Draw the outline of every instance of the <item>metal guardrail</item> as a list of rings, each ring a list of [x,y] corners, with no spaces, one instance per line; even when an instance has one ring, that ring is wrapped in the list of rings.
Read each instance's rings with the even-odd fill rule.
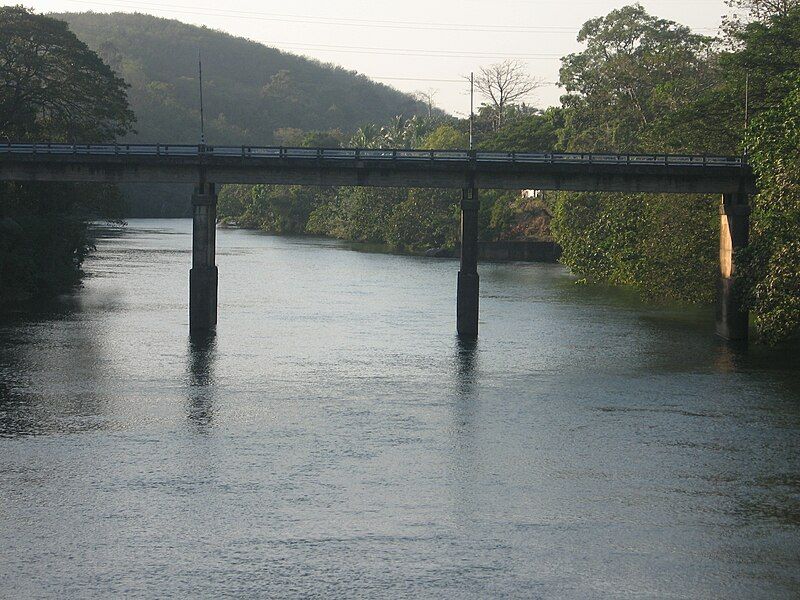
[[[454,150],[371,149],[365,148],[319,148],[193,145],[171,144],[71,144],[49,143],[0,143],[0,155],[55,155],[104,156],[229,157],[264,159],[351,160],[414,162],[521,164],[596,164],[686,166],[743,167],[747,162],[741,157],[696,155],[584,153],[557,153],[547,152],[533,153]]]

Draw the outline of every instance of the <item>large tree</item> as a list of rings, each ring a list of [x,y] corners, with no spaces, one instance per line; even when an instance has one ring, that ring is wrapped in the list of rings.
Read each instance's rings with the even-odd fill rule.
[[[128,107],[124,82],[105,64],[69,31],[65,23],[33,13],[21,7],[1,7],[0,12],[0,140],[21,141],[28,140],[74,142],[109,141],[130,130],[134,117]],[[0,182],[0,305],[56,294],[79,281],[81,264],[91,246],[86,223],[88,217],[115,216],[114,209],[119,209],[119,196],[112,187],[43,183],[21,184]]]
[[[128,108],[125,83],[94,53],[69,30],[64,22],[36,14],[20,6],[0,8],[0,137],[10,140],[20,140],[33,138],[72,142],[110,140],[130,130],[134,117]]]
[[[659,124],[674,111],[685,105],[706,87],[714,84],[708,73],[713,65],[709,61],[713,39],[695,34],[687,27],[650,15],[638,4],[612,11],[606,16],[587,21],[579,31],[578,41],[587,44],[583,51],[566,56],[562,61],[560,80],[568,93],[561,99],[568,113],[563,139],[567,148],[582,151],[658,151],[677,150],[688,141],[673,133],[666,137]]]
[[[566,89],[561,145],[567,150],[580,151],[655,152],[701,152],[715,149],[718,139],[702,133],[697,125],[688,128],[675,120],[675,115],[685,112],[705,88],[715,85],[715,64],[711,53],[712,39],[694,34],[685,26],[649,15],[640,5],[627,6],[585,23],[577,38],[587,46],[583,51],[564,57],[560,77]],[[573,271],[587,279],[635,286],[650,297],[705,301],[712,299],[716,261],[715,199],[688,196],[631,194],[584,194],[564,193],[554,196],[552,230],[564,249],[563,260]]]

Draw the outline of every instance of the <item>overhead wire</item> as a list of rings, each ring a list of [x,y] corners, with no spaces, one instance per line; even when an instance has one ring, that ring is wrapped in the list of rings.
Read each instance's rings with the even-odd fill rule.
[[[225,8],[201,7],[150,2],[146,0],[131,2],[124,0],[116,0],[112,2],[89,0],[67,0],[73,3],[132,9],[144,7],[162,11],[196,15],[254,19],[281,22],[288,22],[306,24],[318,24],[338,26],[445,31],[468,31],[510,33],[564,33],[577,34],[580,28],[572,26],[531,26],[452,23],[383,20],[300,15],[254,11],[247,11]],[[697,30],[713,30],[710,28],[697,28]]]

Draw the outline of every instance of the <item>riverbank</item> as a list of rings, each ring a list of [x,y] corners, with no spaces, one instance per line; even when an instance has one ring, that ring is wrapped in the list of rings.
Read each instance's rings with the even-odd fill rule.
[[[478,241],[478,260],[493,262],[526,262],[557,263],[561,255],[561,248],[554,241],[516,240],[506,241]],[[393,248],[383,244],[364,242],[356,242],[325,236],[307,236],[311,238],[329,239],[341,241],[354,249],[362,251],[412,256],[424,256],[436,258],[459,258],[459,248],[431,248],[425,251],[411,252],[403,249]],[[282,237],[282,234],[267,233],[257,229],[245,228],[230,223],[218,224],[218,229],[239,229],[245,231],[257,231],[264,234]],[[294,235],[285,237],[297,237]]]

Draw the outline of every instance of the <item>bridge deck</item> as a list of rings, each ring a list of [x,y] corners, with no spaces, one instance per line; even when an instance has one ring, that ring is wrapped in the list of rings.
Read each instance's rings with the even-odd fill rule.
[[[396,187],[422,187],[504,189],[533,189],[683,193],[712,193],[753,192],[754,184],[751,168],[739,157],[683,155],[652,155],[596,153],[528,153],[443,150],[304,148],[241,146],[209,146],[150,144],[10,144],[0,144],[0,180],[34,181],[175,182],[196,183],[201,177],[217,183],[254,183]]]

